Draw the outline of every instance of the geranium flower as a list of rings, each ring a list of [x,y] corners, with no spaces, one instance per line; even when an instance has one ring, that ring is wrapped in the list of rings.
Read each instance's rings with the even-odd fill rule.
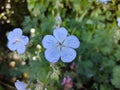
[[[68,75],[68,76],[63,78],[62,85],[64,86],[64,90],[70,90],[73,86],[72,78]]]
[[[45,54],[45,58],[50,62],[54,62],[52,63],[56,62],[61,58],[62,61],[65,62],[70,62],[74,60],[76,56],[76,51],[74,49],[78,48],[80,44],[80,43],[77,37],[73,35],[68,36],[68,33],[66,29],[62,27],[63,28],[58,28],[53,31],[53,35],[46,35],[43,39],[42,43],[44,47],[45,48],[46,48]]]
[[[120,28],[120,16],[119,18],[117,18],[118,25]]]
[[[62,85],[64,85],[70,83],[71,83],[71,78],[68,74],[68,76],[63,78]]]
[[[13,31],[9,32],[7,37],[8,39],[8,47],[11,51],[15,51],[15,50],[20,54],[24,53],[25,51],[25,45],[27,45],[29,40],[30,39],[26,36],[22,35],[22,30],[19,28],[15,28]]]
[[[74,62],[70,65],[70,69],[74,71],[75,71],[76,67],[76,63]]]
[[[96,0],[105,4],[107,4],[108,1],[111,1],[109,0]]]
[[[22,82],[18,80],[15,82],[15,86],[17,90],[26,90],[26,85],[27,87],[26,83]]]

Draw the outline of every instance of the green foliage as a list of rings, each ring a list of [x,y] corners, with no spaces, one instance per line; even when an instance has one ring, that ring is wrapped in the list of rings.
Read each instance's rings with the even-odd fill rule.
[[[0,90],[4,90],[2,86],[0,84]]]
[[[106,5],[100,2],[96,2],[96,0],[46,0],[48,1],[42,0],[27,0],[27,8],[29,11],[29,15],[25,16],[24,21],[22,24],[23,32],[29,36],[30,40],[29,39],[29,44],[27,47],[26,53],[22,55],[19,55],[19,57],[16,62],[17,63],[15,68],[9,69],[8,70],[7,64],[0,66],[0,73],[5,74],[7,74],[13,77],[16,76],[16,77],[20,77],[24,74],[22,73],[27,73],[28,75],[28,80],[31,83],[36,84],[32,82],[39,80],[43,85],[43,87],[48,89],[49,90],[61,90],[65,87],[62,87],[61,83],[64,77],[64,76],[71,75],[73,84],[76,90],[80,89],[85,86],[89,90],[99,90],[99,88],[101,88],[100,90],[114,90],[115,87],[120,89],[120,82],[119,77],[120,79],[120,73],[119,69],[120,69],[119,63],[120,57],[120,29],[117,24],[117,17],[120,17],[120,4],[119,0],[113,0],[109,1]],[[77,63],[76,64],[75,68],[71,70],[71,63],[64,63],[60,61],[54,64],[47,61],[44,56],[44,52],[45,50],[42,45],[42,40],[44,36],[44,35],[48,35],[53,33],[54,28],[56,27],[58,23],[56,23],[55,19],[57,15],[60,15],[62,19],[61,27],[65,27],[68,31],[70,35],[74,35],[77,36],[80,41],[80,47],[76,50],[77,52],[77,56],[73,62]],[[16,20],[13,18],[19,18],[22,14],[23,11],[20,11],[19,13],[12,17],[11,15],[11,23],[13,26],[19,26],[19,22],[20,22],[24,19],[22,18]],[[21,61],[25,61],[25,65],[21,65]],[[20,0],[15,0],[16,3],[19,3]],[[16,8],[13,3],[12,9]],[[14,54],[13,54],[9,56],[14,56]],[[5,69],[6,73],[3,73]],[[112,80],[112,85],[111,82],[111,78]],[[33,88],[35,87],[29,86]],[[13,59],[15,58],[10,58]],[[16,24],[17,21],[17,25]]]
[[[29,76],[30,79],[33,80],[33,79],[37,79],[40,80],[45,83],[47,78],[46,77],[47,74],[48,74],[49,71],[49,68],[45,67],[45,65],[44,64],[41,64],[41,62],[40,61],[31,61],[29,64],[30,64],[22,67],[20,65],[22,72],[27,72]],[[47,65],[47,64],[46,64]],[[42,68],[41,67],[42,67]],[[31,73],[32,72],[32,73]]]
[[[115,85],[116,88],[120,88],[120,66],[115,66],[113,70],[113,75],[112,84]]]
[[[107,4],[106,5],[99,2],[84,0],[80,1],[76,0],[65,1],[61,0],[57,1],[50,0],[45,3],[45,1],[41,0],[34,0],[30,1],[28,0],[28,8],[30,12],[31,16],[26,17],[24,22],[23,23],[24,32],[26,32],[32,28],[36,29],[35,36],[31,38],[31,42],[32,42],[36,45],[31,45],[29,49],[35,49],[35,48],[38,43],[41,45],[41,41],[43,36],[47,34],[51,34],[54,28],[55,22],[55,17],[58,13],[62,18],[62,22],[61,26],[63,26],[67,29],[70,34],[73,34],[77,36],[81,42],[81,46],[80,47],[77,51],[77,55],[78,57],[74,60],[77,64],[76,78],[78,83],[86,84],[92,77],[94,81],[96,83],[104,83],[103,87],[101,88],[105,88],[104,85],[107,85],[107,87],[111,88],[111,85],[109,85],[109,79],[112,78],[112,70],[115,65],[116,65],[116,61],[119,60],[119,46],[117,42],[118,39],[119,41],[119,35],[116,35],[117,29],[118,29],[116,21],[117,14],[114,14],[118,12],[116,9],[117,8],[116,4],[118,2],[114,0]],[[40,65],[35,64],[37,69],[36,70],[38,73],[42,70],[37,70],[40,69]],[[40,61],[41,65],[45,63],[45,58],[44,58]],[[72,73],[67,71],[63,73],[63,77],[66,73],[68,74]],[[43,68],[42,73],[47,75],[47,72],[46,74]],[[45,68],[50,68],[49,64],[48,66],[43,67]],[[62,62],[63,65],[59,65],[59,67],[61,67],[65,64],[63,63]],[[44,49],[40,52],[43,53]],[[31,56],[33,56],[33,53],[31,53]],[[66,68],[69,65],[65,65]],[[39,74],[38,77],[40,76],[41,77]],[[39,37],[38,39],[36,38]],[[33,72],[32,70],[31,73]]]

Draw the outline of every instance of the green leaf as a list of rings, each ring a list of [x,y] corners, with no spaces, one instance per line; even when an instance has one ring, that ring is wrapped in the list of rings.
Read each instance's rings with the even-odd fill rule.
[[[116,88],[120,88],[120,66],[116,66],[115,68],[114,66],[113,73],[112,83]]]
[[[0,84],[0,90],[4,90],[4,89]]]

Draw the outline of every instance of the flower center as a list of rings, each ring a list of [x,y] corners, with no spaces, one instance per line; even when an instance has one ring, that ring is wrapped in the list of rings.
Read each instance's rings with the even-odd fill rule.
[[[22,39],[18,38],[12,43],[15,44],[21,42],[21,40]]]
[[[57,47],[61,50],[62,47],[64,47],[63,42],[61,43],[62,42],[57,42]]]
[[[62,46],[62,43],[59,42],[59,46]]]

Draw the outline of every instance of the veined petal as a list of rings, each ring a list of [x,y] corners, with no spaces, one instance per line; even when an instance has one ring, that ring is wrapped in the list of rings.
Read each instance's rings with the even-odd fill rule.
[[[54,30],[53,34],[58,41],[62,43],[65,39],[66,38],[68,33],[66,29],[62,27],[63,28],[58,28]]]
[[[13,31],[14,35],[18,37],[20,37],[22,34],[22,30],[19,28],[15,28]]]
[[[43,38],[42,43],[44,47],[45,48],[49,48],[56,47],[57,46],[57,42],[59,42],[55,39],[56,38],[51,35],[47,35]]]
[[[26,85],[27,87],[26,83],[22,82],[18,80],[15,82],[15,88],[16,86],[17,90],[26,90]]]
[[[14,30],[9,32],[7,37],[9,41],[15,42],[14,41],[22,36],[22,30],[19,28],[15,28]]]
[[[17,48],[15,43],[9,41],[7,46],[11,51],[15,51],[16,49]]]
[[[45,51],[45,58],[50,62],[54,63],[58,61],[60,57],[60,50],[59,49],[54,47],[55,48],[50,48]]]
[[[29,41],[29,38],[28,37],[23,35],[21,39],[22,39],[22,43],[24,43],[24,45],[27,45]]]
[[[25,45],[23,43],[19,42],[18,44],[17,42],[17,51],[20,55],[21,54],[25,52]]]
[[[61,60],[64,62],[70,62],[74,60],[76,56],[76,51],[74,49],[66,47],[62,47],[61,52]]]
[[[14,38],[14,34],[13,31],[11,31],[9,32],[7,37],[9,41],[13,41],[15,37]]]
[[[77,37],[73,35],[69,36],[68,36],[64,42],[63,45],[67,46],[65,47],[78,48],[80,44],[80,43]]]

